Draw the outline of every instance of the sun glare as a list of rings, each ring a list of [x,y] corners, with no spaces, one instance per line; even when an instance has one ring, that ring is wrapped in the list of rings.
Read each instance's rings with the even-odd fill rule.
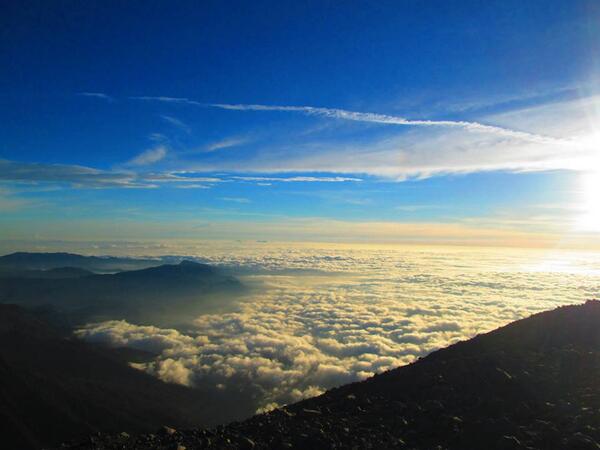
[[[583,211],[577,222],[577,228],[579,231],[596,232],[600,232],[600,170],[582,175],[581,182],[582,201],[581,206]]]

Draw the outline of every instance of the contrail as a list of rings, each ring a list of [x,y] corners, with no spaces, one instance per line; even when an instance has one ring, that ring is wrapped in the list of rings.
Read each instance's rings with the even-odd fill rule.
[[[184,104],[195,106],[218,108],[227,110],[250,111],[270,111],[297,112],[307,115],[318,116],[353,121],[408,126],[445,127],[464,129],[468,131],[488,133],[504,137],[515,138],[531,142],[546,144],[573,144],[570,140],[521,131],[492,125],[488,125],[477,122],[445,120],[414,120],[396,116],[382,114],[351,111],[341,109],[306,106],[286,106],[278,105],[203,103],[186,98],[164,97],[159,96],[153,97],[145,96],[143,97],[129,97],[135,100],[155,101]]]
[[[409,126],[434,126],[460,128],[471,131],[491,133],[501,136],[516,138],[533,142],[549,144],[562,144],[569,143],[568,140],[510,129],[476,122],[443,120],[412,120],[401,117],[374,113],[358,112],[338,109],[304,106],[276,106],[253,104],[211,104],[206,106],[230,110],[251,111],[272,111],[299,112],[307,115],[320,116],[353,121]]]

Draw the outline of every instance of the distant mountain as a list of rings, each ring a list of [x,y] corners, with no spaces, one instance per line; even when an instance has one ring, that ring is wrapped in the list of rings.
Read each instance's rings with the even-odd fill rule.
[[[219,270],[207,265],[188,261],[184,261],[176,265],[165,265],[138,270],[121,272],[114,274],[93,274],[80,272],[83,269],[52,269],[40,273],[40,278],[33,278],[36,272],[30,271],[23,275],[0,277],[0,303],[12,303],[31,308],[34,307],[49,306],[69,319],[73,324],[110,319],[123,319],[136,323],[166,324],[175,322],[182,318],[189,317],[201,310],[203,305],[210,300],[228,301],[234,295],[242,291],[243,286],[236,278],[223,274]],[[67,273],[80,276],[60,277],[47,275],[58,272],[63,274]]]
[[[518,321],[492,332],[435,352],[413,363],[360,382],[333,389],[322,395],[242,422],[211,430],[196,429],[160,435],[142,435],[125,439],[116,435],[99,436],[96,441],[75,448],[102,449],[174,448],[178,445],[188,448],[321,449],[359,448],[456,449],[600,449],[600,301],[589,301],[584,305],[563,307]]]
[[[39,253],[18,252],[6,255],[0,257],[0,269],[25,270],[45,270],[68,267],[84,269],[94,272],[114,272],[139,269],[155,266],[161,264],[161,260],[109,257],[85,256],[81,255],[61,252],[57,253]]]
[[[124,361],[138,360],[151,357],[140,352],[113,350],[85,343],[76,339],[67,338],[33,315],[14,305],[0,305],[0,447],[8,449],[34,449],[57,445],[62,441],[79,438],[100,431],[124,432],[141,432],[154,430],[163,425],[192,427],[201,424],[215,424],[223,412],[235,407],[222,399],[217,402],[210,392],[164,383],[153,377],[130,367]]]
[[[0,278],[24,278],[53,279],[78,278],[93,275],[95,272],[75,267],[61,267],[43,270],[33,269],[19,269],[3,267],[0,266]]]

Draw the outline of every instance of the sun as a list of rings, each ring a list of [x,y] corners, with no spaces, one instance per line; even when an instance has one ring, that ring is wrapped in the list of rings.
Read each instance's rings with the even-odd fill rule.
[[[581,204],[582,214],[577,221],[577,231],[600,232],[600,169],[599,171],[589,172],[581,175],[581,193],[582,197]]]

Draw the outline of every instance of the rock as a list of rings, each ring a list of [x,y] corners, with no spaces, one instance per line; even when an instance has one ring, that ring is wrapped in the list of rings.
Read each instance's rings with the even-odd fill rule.
[[[513,378],[513,376],[503,369],[499,367],[496,368],[496,369],[498,373],[499,373],[507,380],[512,380]]]
[[[566,440],[566,448],[573,450],[595,450],[600,449],[600,445],[593,439],[589,436],[579,432],[574,434]]]
[[[158,434],[165,435],[172,435],[176,433],[177,431],[177,430],[171,427],[167,426],[164,426],[159,430]]]
[[[251,449],[255,448],[256,445],[254,441],[248,437],[242,436],[240,440],[240,448],[243,449]]]
[[[524,448],[520,441],[514,436],[508,436],[504,435],[498,440],[495,448],[498,450],[515,450]]]

